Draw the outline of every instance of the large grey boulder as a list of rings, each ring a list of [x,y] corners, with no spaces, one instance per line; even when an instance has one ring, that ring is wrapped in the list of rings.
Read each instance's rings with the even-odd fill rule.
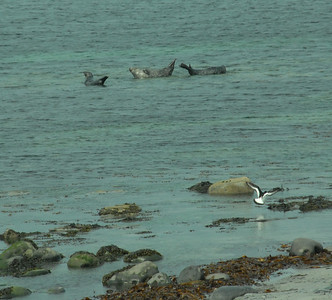
[[[103,285],[110,287],[114,286],[115,288],[119,290],[128,288],[139,283],[144,282],[148,280],[155,274],[159,272],[158,267],[153,263],[149,261],[144,262],[140,263],[129,268],[125,268],[121,270],[113,272],[104,276],[103,281]]]
[[[204,274],[202,268],[199,266],[189,266],[187,267],[181,271],[177,279],[178,283],[182,283],[199,280],[203,280],[204,278]]]
[[[250,188],[247,184],[251,180],[247,177],[240,177],[238,178],[231,178],[227,180],[219,181],[211,185],[208,189],[208,193],[211,195],[229,195],[248,194],[252,194],[254,190]]]
[[[296,238],[292,243],[289,255],[292,256],[297,256],[306,255],[310,256],[323,251],[323,245],[318,242],[311,239],[303,238]]]
[[[210,300],[232,300],[247,293],[256,293],[257,291],[251,287],[249,286],[224,286],[217,288],[211,295],[209,299]]]

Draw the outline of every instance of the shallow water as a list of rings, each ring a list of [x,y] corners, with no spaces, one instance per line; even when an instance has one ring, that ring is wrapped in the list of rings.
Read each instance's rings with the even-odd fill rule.
[[[266,189],[282,185],[286,190],[271,197],[270,201],[293,196],[320,195],[331,197],[331,64],[331,21],[332,3],[328,1],[261,1],[237,3],[230,1],[202,3],[198,1],[138,2],[112,1],[108,3],[93,1],[83,4],[75,0],[65,7],[60,2],[3,0],[2,5],[0,58],[1,63],[0,162],[1,233],[7,228],[29,232],[43,232],[70,223],[99,224],[113,227],[92,231],[69,243],[50,244],[67,257],[49,275],[30,279],[2,278],[0,282],[20,284],[34,290],[32,299],[43,299],[45,289],[56,284],[64,286],[66,291],[62,299],[76,299],[104,292],[101,282],[101,276],[122,266],[121,262],[108,264],[90,271],[73,271],[66,268],[67,258],[77,250],[97,251],[101,246],[112,244],[131,250],[150,247],[161,252],[165,257],[158,265],[161,271],[176,275],[189,264],[202,264],[243,255],[253,256],[277,254],[280,244],[287,243],[300,236],[317,239],[325,246],[332,243],[329,232],[331,216],[329,211],[302,214],[297,212],[279,213],[255,206],[251,197],[212,197],[187,191],[187,187],[204,180],[213,182],[231,177],[245,176]],[[132,223],[105,223],[97,214],[101,207],[135,201],[144,211],[144,220]],[[134,80],[127,68],[134,66],[159,68],[168,65],[176,57],[177,61],[172,77],[147,80]],[[177,66],[182,62],[200,68],[225,64],[228,71],[227,75],[190,77],[186,71]],[[222,229],[205,227],[215,220],[228,217],[245,217],[270,219],[274,221],[229,225]],[[98,76],[109,75],[105,88],[85,87],[83,72],[87,70]],[[38,245],[48,245],[51,241],[39,240]],[[147,236],[141,231],[152,231]],[[7,247],[0,243],[1,251]]]

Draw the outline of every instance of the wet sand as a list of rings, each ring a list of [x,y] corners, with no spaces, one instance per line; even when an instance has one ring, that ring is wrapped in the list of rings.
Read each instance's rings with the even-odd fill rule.
[[[302,269],[291,269],[291,275],[283,276],[264,282],[261,286],[257,286],[258,293],[253,294],[249,294],[236,298],[240,300],[263,299],[287,299],[316,300],[332,299],[332,265],[328,266],[314,267]]]

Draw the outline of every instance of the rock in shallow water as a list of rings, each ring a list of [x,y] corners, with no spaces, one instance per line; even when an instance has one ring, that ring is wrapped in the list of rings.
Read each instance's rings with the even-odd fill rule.
[[[292,256],[297,256],[306,255],[310,256],[323,251],[323,245],[318,242],[310,239],[304,238],[296,238],[292,243],[289,255]]]
[[[247,177],[241,177],[239,178],[233,178],[226,180],[217,182],[211,185],[208,189],[208,193],[211,195],[231,195],[248,194],[252,194],[254,190],[250,188],[247,184],[251,180]]]
[[[158,252],[156,250],[146,249],[141,249],[133,252],[131,252],[124,257],[124,262],[129,263],[139,263],[145,261],[157,261],[162,259],[162,255]]]
[[[67,265],[70,268],[91,268],[96,267],[100,265],[100,261],[97,256],[92,253],[84,251],[79,251],[71,255],[70,259],[68,260]]]
[[[26,296],[31,294],[31,292],[30,290],[23,287],[17,286],[12,286],[0,290],[0,299],[9,299],[17,297],[21,297]]]
[[[104,246],[99,249],[96,254],[99,258],[106,262],[110,262],[115,261],[119,258],[129,253],[130,252],[126,250],[118,247],[115,245],[111,245],[107,246]]]

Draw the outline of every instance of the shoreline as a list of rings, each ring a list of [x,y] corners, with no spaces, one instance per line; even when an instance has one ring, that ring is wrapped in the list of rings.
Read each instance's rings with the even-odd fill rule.
[[[151,287],[145,282],[136,285],[125,291],[121,291],[108,290],[106,294],[95,296],[91,298],[86,297],[81,300],[102,299],[102,300],[117,299],[166,299],[170,300],[181,299],[210,299],[216,300],[225,298],[213,297],[214,292],[223,288],[231,288],[225,293],[231,293],[232,297],[224,299],[307,299],[330,299],[332,291],[332,283],[330,279],[332,274],[332,253],[328,250],[324,248],[323,252],[315,254],[311,256],[290,256],[286,255],[270,256],[262,258],[255,258],[244,256],[237,259],[219,262],[207,265],[201,266],[204,274],[204,279],[200,279],[190,281],[183,283],[179,283],[177,277],[171,276],[171,283],[165,286]],[[217,279],[208,279],[207,275],[218,274],[228,275],[227,279],[223,278]]]
[[[242,300],[267,299],[291,299],[312,300],[314,299],[327,300],[332,298],[332,265],[327,266],[311,267],[301,269],[296,269],[298,268],[291,269],[291,275],[281,275],[271,280],[264,281],[261,285],[256,285],[257,293],[248,293],[235,299]]]

